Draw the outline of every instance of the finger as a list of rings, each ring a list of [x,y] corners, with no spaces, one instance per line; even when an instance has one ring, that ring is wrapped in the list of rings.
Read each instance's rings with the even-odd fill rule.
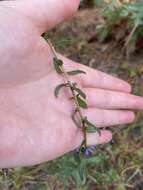
[[[143,108],[143,98],[129,94],[124,93],[120,92],[105,90],[101,89],[88,88],[84,89],[84,93],[85,92],[87,96],[87,100],[89,107],[94,107],[102,109],[125,109],[142,110]]]
[[[78,69],[82,70],[86,72],[86,75],[83,74],[78,76],[74,77],[74,81],[75,79],[78,83],[80,81],[82,86],[84,87],[97,88],[112,90],[119,91],[127,92],[131,92],[131,86],[126,82],[122,80],[107,74],[96,70],[91,68],[74,62],[62,56],[61,57],[64,61],[66,70],[73,70]]]
[[[15,1],[15,3],[11,1],[7,2],[7,4],[15,9],[21,14],[23,14],[26,18],[30,19],[35,26],[39,29],[40,33],[42,33],[52,28],[61,22],[70,17],[75,13],[79,5],[79,0],[71,0],[73,1],[65,0],[41,0],[43,1],[35,0],[24,0],[22,1]]]
[[[87,136],[87,142],[89,146],[92,145],[104,144],[110,142],[112,139],[112,133],[110,131],[106,130],[101,130],[101,134],[97,133],[89,134]]]
[[[111,141],[112,139],[112,133],[110,131],[106,130],[101,130],[101,133],[100,134],[98,133],[87,134],[87,142],[88,146],[93,145],[95,145],[107,143]],[[80,133],[80,136],[75,143],[75,147],[72,149],[74,149],[78,148],[81,144],[83,140],[83,135],[84,134]]]
[[[95,124],[96,127],[106,127],[122,124],[127,124],[133,122],[135,118],[135,114],[133,112],[129,111],[125,111],[109,110],[104,110],[92,108],[89,108],[83,112],[86,117],[87,115],[88,120],[94,124]]]

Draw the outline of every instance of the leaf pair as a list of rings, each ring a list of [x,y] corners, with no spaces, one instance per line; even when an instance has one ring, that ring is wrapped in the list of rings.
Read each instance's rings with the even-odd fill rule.
[[[71,88],[73,90],[77,92],[79,94],[76,95],[77,101],[80,107],[86,109],[87,109],[88,106],[87,105],[86,100],[85,102],[86,97],[85,93],[83,91],[76,87],[76,86],[75,82]],[[56,99],[59,95],[60,90],[64,87],[69,87],[71,86],[67,83],[62,84],[58,85],[55,89],[55,94],[54,92]]]
[[[73,114],[72,117],[73,122],[74,122],[77,127],[77,128],[82,129],[83,126],[83,124],[86,129],[86,132],[89,133],[93,133],[98,132],[100,136],[101,134],[101,132],[99,128],[98,128],[87,119],[87,117],[84,118],[83,121],[81,121],[77,120],[77,116],[78,110],[76,109]]]
[[[86,109],[88,108],[88,106],[86,102],[86,95],[82,90],[78,88],[76,83],[73,83],[72,86],[72,90],[73,90],[78,94],[76,96],[78,104],[81,108]]]
[[[82,98],[86,99],[86,95],[82,90],[78,88],[76,83],[71,84],[73,85],[72,88],[72,89],[78,93]]]
[[[77,117],[78,110],[76,109],[72,115],[71,117],[73,121],[77,128],[82,129],[82,123],[81,122]]]
[[[62,69],[63,61],[54,57],[53,61],[55,69],[57,72],[58,73],[60,74],[63,73]]]
[[[100,136],[101,134],[100,129],[99,129],[86,118],[88,117],[85,117],[83,121],[86,128],[86,132],[89,133],[93,133],[98,132]]]
[[[59,74],[63,73],[62,69],[63,63],[64,65],[63,61],[55,57],[54,56],[53,61],[55,69]],[[71,71],[67,72],[67,74],[72,76],[80,74],[86,74],[86,72],[81,70],[73,70],[75,71]]]
[[[79,94],[76,96],[78,104],[81,108],[86,109],[88,108],[88,106],[86,102],[83,98],[81,98]]]

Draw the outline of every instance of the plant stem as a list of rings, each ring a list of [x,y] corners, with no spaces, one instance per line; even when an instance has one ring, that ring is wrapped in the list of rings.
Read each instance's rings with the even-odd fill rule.
[[[84,117],[83,117],[81,109],[78,103],[78,102],[75,91],[73,90],[73,86],[71,81],[70,80],[68,75],[63,66],[60,66],[61,68],[62,73],[67,82],[67,83],[69,86],[71,90],[75,103],[77,112],[78,112],[82,125],[82,129],[84,136],[84,145],[86,149],[87,146],[87,138],[86,127],[84,121]],[[51,50],[53,54],[56,59],[59,59],[56,52],[51,43],[50,40],[47,39],[47,41]]]

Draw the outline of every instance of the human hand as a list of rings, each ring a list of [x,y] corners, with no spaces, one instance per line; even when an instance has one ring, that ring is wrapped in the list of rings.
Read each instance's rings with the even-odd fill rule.
[[[80,146],[83,139],[82,132],[77,129],[71,119],[71,114],[74,108],[72,102],[68,99],[66,91],[61,91],[60,96],[57,100],[53,93],[55,88],[58,84],[63,83],[63,78],[57,74],[52,65],[52,53],[49,47],[42,38],[41,34],[75,12],[79,2],[78,0],[71,1],[67,0],[62,0],[60,5],[59,0],[24,0],[22,1],[0,2],[0,13],[2,21],[2,25],[0,31],[0,53],[1,57],[0,70],[0,103],[1,107],[0,114],[0,168],[20,166],[28,166],[44,162],[58,157]],[[115,125],[129,123],[134,120],[134,114],[132,110],[138,110],[143,109],[143,99],[139,97],[130,94],[131,88],[129,84],[121,80],[79,64],[59,55],[64,62],[65,68],[67,70],[79,69],[83,70],[88,74],[72,77],[71,80],[79,84],[87,94],[87,99],[89,107],[87,110],[83,110],[83,114],[87,115],[89,119],[98,127],[107,127]],[[100,137],[97,133],[88,135],[88,145],[107,143],[112,139],[112,135],[110,131],[103,129]]]

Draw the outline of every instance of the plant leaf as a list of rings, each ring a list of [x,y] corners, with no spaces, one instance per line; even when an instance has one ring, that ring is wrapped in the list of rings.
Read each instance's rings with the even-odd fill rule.
[[[82,98],[86,99],[86,94],[80,89],[78,88],[74,89],[78,92],[78,96],[79,94]]]
[[[75,71],[71,71],[67,72],[67,74],[73,76],[73,75],[82,74],[86,74],[86,72],[81,70],[73,70]]]
[[[62,66],[63,65],[63,61],[54,57],[54,59],[53,59],[55,63],[59,66]]]
[[[54,57],[53,61],[55,69],[57,72],[58,73],[60,74],[63,73],[61,67],[63,65],[63,61],[59,59],[55,58]]]
[[[85,170],[86,166],[85,166],[81,164],[80,164],[78,169],[80,177],[82,181],[82,185],[85,185],[87,177],[86,174],[86,168]]]
[[[93,133],[98,132],[100,136],[101,134],[101,130],[98,128],[87,119],[87,117],[85,117],[84,120],[84,122],[86,126],[86,132],[89,133]]]
[[[76,96],[79,106],[82,108],[85,109],[89,108],[88,107],[86,101],[79,97],[79,95]]]
[[[86,127],[86,132],[89,133],[93,133],[98,132],[97,128],[91,127]]]
[[[86,176],[85,171],[80,170],[79,172],[79,169],[75,169],[72,173],[72,175],[77,187],[81,187],[81,186],[85,185],[85,184],[86,179],[85,174]],[[83,171],[83,175],[82,173]]]
[[[77,121],[76,116],[77,111],[78,113],[77,108],[72,115],[71,117],[73,121],[77,127],[77,128],[81,128],[81,125],[79,121]]]
[[[96,128],[96,126],[90,122],[87,118],[86,116],[84,119],[84,122],[87,126]]]
[[[55,89],[55,92],[54,93],[56,98],[58,98],[59,93],[61,89],[61,88],[66,87],[68,87],[68,83],[64,83],[66,84],[62,84],[58,85]]]
[[[86,99],[86,94],[80,89],[76,87],[76,83],[73,84],[73,88],[77,93],[78,91],[78,93],[82,98]]]

